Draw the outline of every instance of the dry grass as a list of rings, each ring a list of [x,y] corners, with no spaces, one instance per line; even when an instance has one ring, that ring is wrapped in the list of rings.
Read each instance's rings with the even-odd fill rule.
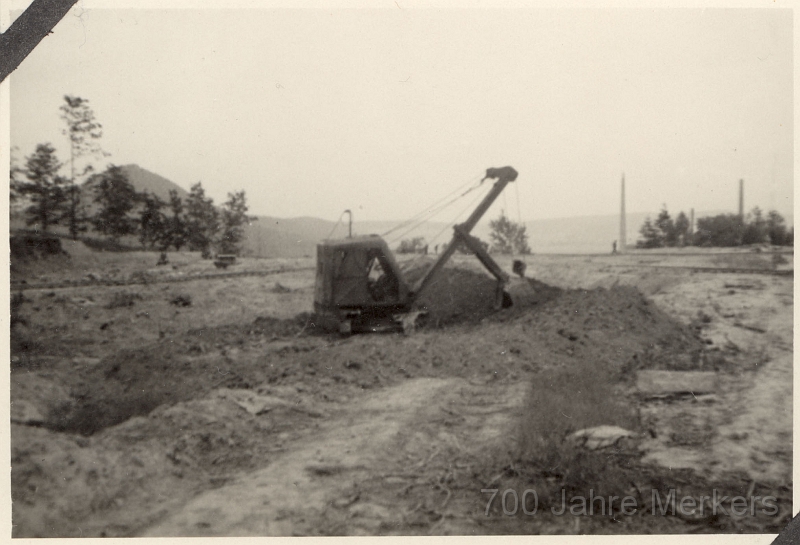
[[[577,369],[554,369],[542,371],[532,383],[521,422],[521,444],[524,454],[539,458],[562,443],[569,434],[578,430],[601,425],[615,425],[626,428],[636,428],[636,412],[621,395],[602,371],[593,372],[587,365]]]
[[[638,428],[638,417],[636,411],[610,379],[611,373],[588,362],[575,368],[566,369],[562,368],[545,370],[534,379],[520,420],[519,437],[519,458],[533,473],[545,477],[556,477],[557,487],[584,492],[591,488],[596,492],[600,490],[615,493],[625,489],[627,482],[624,469],[613,458],[615,453],[588,451],[567,439],[570,434],[579,430],[601,425],[613,425],[634,431]],[[548,498],[543,497],[544,504],[548,503]],[[554,498],[558,492],[553,489]]]
[[[761,269],[767,270],[772,268],[772,255],[767,253],[755,252],[750,253],[743,253],[727,255],[712,256],[710,260],[713,266],[722,267],[738,268]]]

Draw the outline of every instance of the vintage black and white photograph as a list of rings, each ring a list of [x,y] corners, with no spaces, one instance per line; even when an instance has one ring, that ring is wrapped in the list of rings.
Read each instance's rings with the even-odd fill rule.
[[[257,1],[125,6],[120,1],[80,0],[2,83],[9,98],[10,389],[10,522],[13,537],[431,536],[653,534],[765,534],[765,544],[792,519],[794,105],[793,11],[776,1],[757,8],[644,6],[550,7],[531,2],[488,2],[483,6],[415,0],[346,3]],[[4,24],[13,24],[32,2],[12,0]]]

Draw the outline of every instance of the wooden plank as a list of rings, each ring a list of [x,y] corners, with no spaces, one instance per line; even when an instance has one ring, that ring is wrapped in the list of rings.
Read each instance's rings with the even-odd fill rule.
[[[636,385],[640,393],[647,395],[656,395],[690,393],[695,395],[713,393],[717,388],[717,374],[713,372],[686,371],[645,370],[638,372]]]

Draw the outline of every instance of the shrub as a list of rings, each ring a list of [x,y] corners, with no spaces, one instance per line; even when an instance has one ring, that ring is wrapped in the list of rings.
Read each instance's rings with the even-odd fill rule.
[[[503,212],[499,218],[490,221],[490,238],[492,242],[492,250],[501,254],[530,254],[531,250],[528,244],[528,236],[524,224],[511,221]]]

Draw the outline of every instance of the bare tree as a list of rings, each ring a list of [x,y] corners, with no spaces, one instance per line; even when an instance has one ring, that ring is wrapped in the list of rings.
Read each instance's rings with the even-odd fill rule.
[[[69,231],[73,238],[77,238],[78,233],[86,229],[84,225],[86,220],[80,198],[79,180],[93,172],[95,168],[89,163],[84,164],[83,168],[77,167],[81,159],[92,157],[109,156],[102,149],[97,141],[102,137],[102,125],[95,120],[94,112],[89,106],[89,101],[80,97],[65,95],[64,99],[65,103],[60,107],[61,119],[66,123],[66,127],[63,131],[70,139],[70,185],[67,191],[68,195],[68,204],[65,215],[67,220]]]

